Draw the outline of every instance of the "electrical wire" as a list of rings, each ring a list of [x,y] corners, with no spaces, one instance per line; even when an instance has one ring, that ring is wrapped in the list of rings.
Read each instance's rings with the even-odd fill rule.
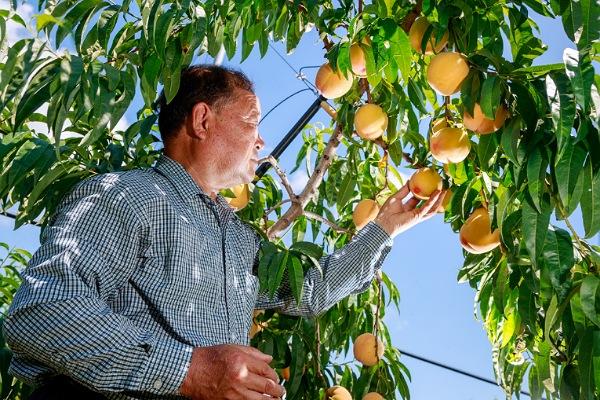
[[[307,88],[296,91],[282,100],[273,107],[263,116],[259,122],[259,124],[273,111],[279,106],[286,101],[292,97],[302,92],[307,91],[311,91],[311,89],[310,88]]]
[[[403,350],[399,349],[401,354],[435,366],[469,377],[483,382],[489,383],[497,387],[498,387],[498,383],[490,379],[473,374],[466,371],[455,368],[417,355],[407,352]],[[529,393],[520,389],[519,393],[527,396],[531,397],[530,393]],[[546,400],[543,397],[542,400]]]
[[[296,76],[296,78],[301,79],[304,84],[312,90],[315,95],[318,95],[318,92],[316,86],[309,81],[304,74],[300,73],[303,68],[309,68],[307,67],[303,67],[298,71],[287,61],[271,43],[269,43],[270,48],[279,56],[281,60],[283,60],[285,64],[287,64],[289,68],[293,70]]]

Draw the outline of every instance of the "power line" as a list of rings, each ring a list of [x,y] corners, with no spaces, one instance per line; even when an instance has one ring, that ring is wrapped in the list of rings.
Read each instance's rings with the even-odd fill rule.
[[[490,379],[476,375],[466,371],[443,364],[439,362],[435,361],[407,352],[403,350],[399,349],[402,355],[404,355],[435,366],[457,373],[477,380],[491,384],[497,387],[499,386],[498,383]],[[519,393],[527,396],[531,397],[530,393],[529,393],[520,389]],[[542,400],[546,400],[543,397]]]
[[[263,116],[259,122],[259,124],[273,111],[279,106],[292,97],[302,92],[307,91],[311,91],[311,89],[310,88],[306,88],[297,91],[288,96],[282,100],[273,107]]]

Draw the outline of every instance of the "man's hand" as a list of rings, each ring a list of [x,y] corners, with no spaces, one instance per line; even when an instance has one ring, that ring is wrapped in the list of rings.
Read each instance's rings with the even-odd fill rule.
[[[274,370],[269,367],[272,357],[254,348],[246,346],[226,344],[206,347],[198,347],[193,350],[190,366],[187,374],[180,388],[180,394],[195,400],[231,400],[235,399],[264,400],[269,398],[280,399],[285,392],[283,387],[278,384],[278,377]]]
[[[398,192],[388,198],[381,208],[379,213],[375,220],[392,238],[398,234],[405,231],[411,227],[431,217],[437,213],[437,210],[443,199],[445,191],[437,191],[433,192],[429,199],[420,207],[416,207],[420,200],[414,197],[412,197],[404,203],[403,202],[410,192],[407,182]]]

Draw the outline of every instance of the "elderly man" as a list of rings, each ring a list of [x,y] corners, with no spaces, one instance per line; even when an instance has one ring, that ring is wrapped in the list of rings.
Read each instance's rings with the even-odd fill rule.
[[[318,315],[349,294],[366,290],[389,250],[392,236],[433,215],[442,197],[437,192],[425,205],[417,208],[418,199],[401,200],[409,194],[406,186],[384,204],[376,220],[368,224],[342,249],[322,259],[323,278],[316,270],[307,272],[301,305],[296,305],[289,293],[281,292],[272,299],[258,293],[258,279],[253,272],[260,241],[251,228],[240,221],[218,191],[253,179],[263,141],[257,129],[261,110],[251,82],[242,73],[221,67],[200,65],[183,70],[178,95],[167,105],[163,94],[158,118],[165,151],[153,168],[99,175],[78,184],[61,204],[42,235],[41,245],[23,274],[23,284],[14,298],[5,326],[5,336],[14,353],[10,371],[20,379],[37,387],[32,399],[132,399],[136,398],[249,399],[279,398],[285,393],[269,363],[272,357],[248,346],[252,312],[256,308],[274,308],[291,315]]]

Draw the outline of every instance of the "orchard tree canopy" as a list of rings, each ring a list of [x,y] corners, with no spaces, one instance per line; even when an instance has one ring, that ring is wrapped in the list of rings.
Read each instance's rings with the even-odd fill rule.
[[[159,88],[172,100],[179,87],[179,71],[205,53],[215,56],[223,47],[230,58],[238,52],[245,60],[256,46],[262,56],[270,51],[269,42],[283,41],[291,53],[307,31],[316,30],[324,46],[324,59],[309,62],[324,65],[317,75],[316,86],[336,109],[327,128],[305,129],[296,167],[306,168],[310,179],[301,193],[294,193],[283,170],[272,159],[276,172],[251,185],[225,192],[239,209],[239,215],[269,240],[262,246],[259,273],[262,290],[272,293],[285,284],[300,300],[303,275],[308,268],[318,268],[317,257],[344,245],[399,185],[398,166],[418,169],[409,182],[413,195],[425,200],[433,189],[443,187],[450,189],[443,213],[449,229],[459,232],[465,258],[457,280],[469,283],[476,293],[477,313],[489,337],[496,380],[509,397],[518,392],[527,371],[531,398],[597,399],[600,395],[600,248],[588,242],[600,229],[600,77],[594,67],[600,59],[600,5],[597,0],[478,0],[338,2],[276,0],[242,1],[100,0],[39,1],[34,37],[7,44],[7,21],[25,25],[14,0],[9,9],[0,11],[0,105],[1,158],[0,199],[3,210],[18,206],[16,226],[38,219],[44,225],[60,200],[75,183],[92,174],[151,166],[159,154],[156,103]],[[374,391],[387,398],[410,398],[408,374],[382,320],[386,305],[400,301],[396,286],[383,273],[364,294],[350,296],[316,319],[289,317],[270,310],[256,315],[252,344],[274,355],[274,364],[286,378],[288,399],[312,399],[334,396],[325,389],[337,384],[349,389],[357,400]],[[563,62],[547,65],[533,64],[546,48],[530,12],[554,18],[578,48],[564,50]],[[138,92],[144,100],[134,123],[123,131],[116,126]],[[358,335],[371,332],[386,345],[383,354],[376,353],[375,340],[358,352]],[[580,208],[585,232],[576,232],[569,219]],[[361,362],[341,362],[354,343],[354,353]],[[47,131],[35,132],[32,122],[47,124]],[[550,224],[552,215],[562,223],[563,228]]]

